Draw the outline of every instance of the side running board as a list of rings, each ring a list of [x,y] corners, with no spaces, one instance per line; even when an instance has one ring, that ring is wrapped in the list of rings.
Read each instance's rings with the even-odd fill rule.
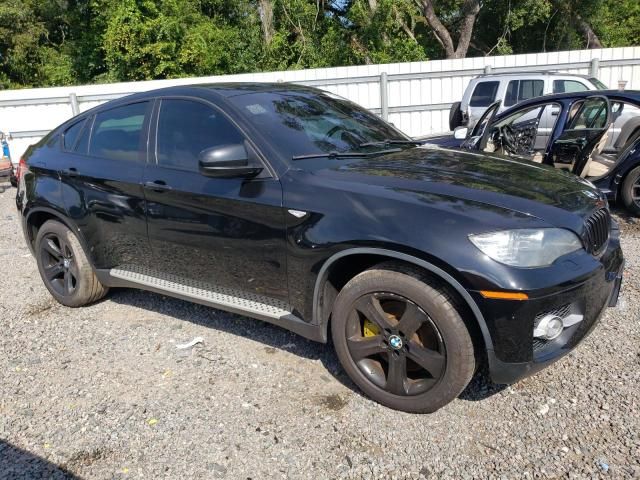
[[[98,276],[105,285],[112,287],[136,288],[155,292],[238,314],[266,321],[283,327],[312,340],[325,342],[321,327],[303,321],[293,313],[291,308],[286,302],[261,295],[228,288],[188,279],[142,267],[127,265],[105,271],[97,271]]]

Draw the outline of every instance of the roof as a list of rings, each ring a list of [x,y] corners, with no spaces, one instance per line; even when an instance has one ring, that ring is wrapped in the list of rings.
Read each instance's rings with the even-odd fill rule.
[[[640,106],[640,90],[594,90],[587,91],[553,94],[536,97],[520,102],[497,115],[496,118],[506,116],[512,112],[523,107],[532,106],[549,102],[570,99],[579,99],[596,96],[604,96],[613,101],[620,101],[632,103]]]
[[[506,76],[513,76],[536,75],[551,76],[574,77],[578,77],[588,79],[593,77],[592,75],[588,75],[571,73],[566,73],[554,71],[546,71],[526,70],[521,71],[517,72],[512,71],[508,72],[495,72],[485,73],[478,76],[479,77]]]
[[[216,94],[226,97],[230,97],[245,94],[256,93],[292,91],[320,92],[316,88],[293,83],[279,82],[264,83],[260,82],[227,82],[225,83],[195,84],[189,85],[172,86],[148,91],[140,94],[141,96],[150,97],[180,92],[190,91],[193,93],[198,90]]]
[[[70,119],[58,126],[55,130],[64,127],[82,117],[86,117],[102,110],[112,108],[125,103],[147,100],[160,96],[192,96],[213,99],[210,97],[221,99],[242,95],[256,93],[279,92],[290,92],[295,91],[300,92],[317,93],[323,91],[313,87],[283,82],[274,83],[248,82],[229,82],[227,83],[196,84],[178,85],[134,93],[118,98],[96,106]]]

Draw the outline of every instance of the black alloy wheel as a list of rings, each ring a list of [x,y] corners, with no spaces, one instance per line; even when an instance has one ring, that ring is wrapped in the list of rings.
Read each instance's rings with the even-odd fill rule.
[[[61,304],[71,307],[78,307],[92,303],[106,295],[108,288],[101,284],[78,238],[66,225],[54,220],[48,220],[39,228],[35,241],[35,254],[40,274],[46,287],[54,298]]]
[[[433,412],[455,399],[465,388],[473,376],[476,366],[475,350],[470,331],[463,317],[466,311],[460,301],[446,286],[427,273],[409,265],[385,262],[356,275],[340,291],[333,305],[331,320],[331,333],[335,350],[342,366],[353,381],[363,392],[374,400],[391,408],[408,412],[421,413]]]
[[[78,269],[71,246],[59,235],[55,233],[48,233],[41,240],[39,253],[43,268],[44,280],[50,288],[62,296],[72,296],[76,289],[78,283],[79,273]]]
[[[409,396],[420,394],[432,388],[443,376],[446,363],[446,350],[439,331],[428,315],[412,301],[399,295],[383,292],[365,294],[355,304],[347,324],[347,340],[349,352],[357,366],[372,383],[394,395]]]
[[[631,197],[636,208],[640,209],[640,177],[638,177],[633,184],[631,188]]]
[[[640,216],[640,167],[639,165],[627,174],[620,188],[622,199],[625,206],[631,213],[637,216]]]

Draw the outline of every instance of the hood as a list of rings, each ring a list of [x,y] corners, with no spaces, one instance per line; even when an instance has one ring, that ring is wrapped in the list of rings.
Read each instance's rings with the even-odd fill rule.
[[[389,188],[411,189],[478,202],[515,211],[547,220],[551,217],[561,217],[574,224],[578,215],[581,219],[605,204],[602,194],[589,182],[569,173],[525,160],[428,146],[409,149],[379,157],[325,162],[322,169],[313,171],[317,175],[324,175],[343,180],[352,179]]]

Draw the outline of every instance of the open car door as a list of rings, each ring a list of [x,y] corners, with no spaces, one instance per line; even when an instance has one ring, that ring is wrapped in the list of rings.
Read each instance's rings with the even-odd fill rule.
[[[560,135],[553,143],[550,151],[552,160],[555,167],[569,170],[573,173],[585,178],[588,174],[593,155],[599,154],[606,144],[608,132],[611,122],[611,107],[608,98],[600,95],[588,97],[573,104],[569,110],[564,129]]]
[[[500,107],[502,101],[496,101],[488,107],[470,132],[468,132],[465,141],[461,144],[461,148],[471,150],[484,150],[490,130],[488,127],[492,122]]]

